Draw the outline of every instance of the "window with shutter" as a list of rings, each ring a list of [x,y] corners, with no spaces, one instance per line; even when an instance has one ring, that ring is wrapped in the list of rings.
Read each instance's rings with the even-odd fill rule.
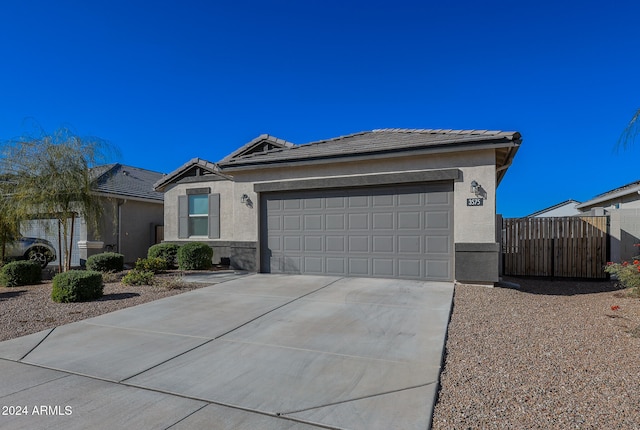
[[[220,194],[196,194],[191,190],[187,190],[187,195],[178,196],[178,238],[205,237],[215,239],[220,237]]]

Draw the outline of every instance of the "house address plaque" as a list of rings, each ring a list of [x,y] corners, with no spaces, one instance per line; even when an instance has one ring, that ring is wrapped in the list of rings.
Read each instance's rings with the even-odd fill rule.
[[[483,203],[484,199],[482,198],[467,198],[467,206],[483,206]]]

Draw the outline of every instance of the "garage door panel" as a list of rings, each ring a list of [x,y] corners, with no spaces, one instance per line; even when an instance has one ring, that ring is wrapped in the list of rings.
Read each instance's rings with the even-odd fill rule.
[[[379,259],[376,258],[372,259],[373,267],[373,275],[383,277],[390,277],[394,276],[394,260],[391,258],[383,259]]]
[[[390,229],[390,230],[394,229],[394,217],[392,212],[384,212],[382,213],[373,213],[373,229],[376,230]]]
[[[289,257],[291,256],[286,256],[282,259],[283,263],[282,272],[287,273],[296,273],[294,274],[302,273],[301,267],[302,267],[302,256]]]
[[[422,254],[421,243],[421,237],[416,235],[412,236],[398,236],[398,252],[402,253]]]
[[[311,198],[303,200],[303,208],[306,209],[321,209],[323,206],[323,199],[321,198]]]
[[[314,215],[304,215],[304,227],[305,231],[313,231],[317,230],[319,231],[323,230],[322,221],[322,214],[316,214]]]
[[[346,253],[346,237],[342,236],[326,236],[325,241],[326,246],[325,248],[327,252],[334,253]]]
[[[349,236],[348,239],[348,253],[366,253],[370,252],[369,245],[369,236]]]
[[[402,212],[398,214],[398,229],[421,229],[421,212]]]
[[[284,215],[283,218],[283,229],[285,232],[294,231],[298,232],[302,230],[301,228],[302,224],[301,222],[300,215]]]
[[[286,199],[288,200],[284,200],[283,210],[298,210],[302,208],[301,203],[301,199]]]
[[[327,274],[343,275],[347,274],[346,270],[346,262],[344,258],[340,258],[326,257],[326,270]]]
[[[278,215],[273,215],[268,217],[267,222],[267,226],[268,230],[273,231],[278,231],[282,230],[282,226],[281,221],[282,221],[282,217]]]
[[[304,268],[303,273],[314,274],[320,274],[324,273],[324,266],[322,257],[317,257],[314,256],[310,257],[304,257]]]
[[[270,236],[268,239],[268,243],[269,249],[273,252],[281,251],[283,250],[282,245],[282,239],[284,239],[280,236]]]
[[[353,213],[348,215],[348,230],[368,230],[369,226],[369,213]]]
[[[325,199],[325,207],[328,209],[342,209],[346,208],[345,199],[345,197],[329,197]]]
[[[282,210],[283,201],[281,200],[268,200],[267,203],[267,210],[270,211],[278,211]]]
[[[348,273],[353,275],[360,276],[370,276],[371,274],[369,270],[369,258],[348,258],[348,263],[349,267]]]
[[[451,198],[450,193],[442,191],[443,192],[433,192],[426,194],[426,205],[434,205],[438,204],[449,205]]]
[[[435,212],[426,212],[426,223],[425,227],[428,229],[450,229],[449,217],[450,219],[450,213],[446,211],[441,211]]]
[[[429,260],[426,265],[426,277],[432,279],[449,280],[450,276],[451,266],[449,261],[445,261]]]
[[[394,200],[395,196],[393,195],[375,195],[374,194],[372,203],[374,208],[383,207],[393,207],[394,205]]]
[[[344,230],[346,225],[345,220],[345,214],[327,214],[325,217],[326,230]]]
[[[301,241],[302,243],[302,237],[298,236],[285,236],[283,241],[284,245],[283,250],[285,253],[289,251],[296,252],[298,252],[302,250]]]
[[[373,247],[372,252],[377,253],[394,253],[394,236],[388,235],[390,236],[373,236]]]
[[[350,208],[368,208],[369,206],[369,196],[352,196],[348,198],[348,203]]]
[[[430,254],[447,254],[447,255],[451,253],[449,237],[445,236],[428,236],[425,238],[426,242],[426,252]]]
[[[324,239],[322,236],[304,236],[304,252],[322,252],[324,251],[323,247]]]
[[[270,193],[262,195],[263,219],[267,225],[263,233],[261,253],[265,270],[280,273],[300,273],[356,276],[399,277],[417,279],[451,280],[453,255],[453,184],[407,186]]]
[[[402,277],[421,278],[422,276],[421,265],[422,267],[422,261],[418,259],[399,259],[398,264],[398,276]]]
[[[408,193],[404,194],[398,195],[398,206],[422,206],[421,197],[421,193]]]

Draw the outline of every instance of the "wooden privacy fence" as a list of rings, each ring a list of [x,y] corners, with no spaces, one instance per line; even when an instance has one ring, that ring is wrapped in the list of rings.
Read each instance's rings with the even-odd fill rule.
[[[515,276],[542,276],[603,279],[607,277],[603,269],[607,262],[608,250],[608,217],[604,216],[596,217],[587,216],[579,217],[529,218],[503,219],[503,241],[504,274]]]

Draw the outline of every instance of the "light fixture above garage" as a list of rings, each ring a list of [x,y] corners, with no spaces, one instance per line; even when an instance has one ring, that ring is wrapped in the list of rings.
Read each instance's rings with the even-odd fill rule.
[[[243,194],[241,197],[241,203],[244,204],[249,207],[253,207],[253,203],[249,196],[247,194]]]
[[[471,193],[475,194],[477,196],[480,194],[481,186],[477,181],[473,180],[471,183]]]

